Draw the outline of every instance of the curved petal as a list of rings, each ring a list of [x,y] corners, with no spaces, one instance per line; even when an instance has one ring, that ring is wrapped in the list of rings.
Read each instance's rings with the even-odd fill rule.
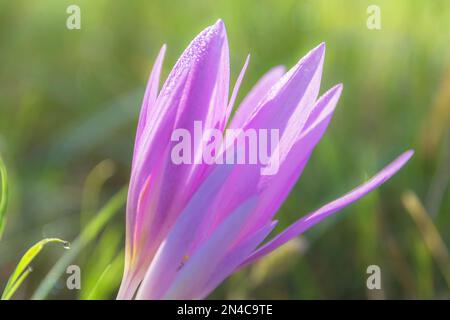
[[[301,130],[313,106],[319,92],[325,53],[325,44],[321,43],[320,45],[310,51],[273,86],[263,100],[255,109],[248,119],[244,122],[244,128],[259,128],[270,129],[275,128],[280,130],[280,135],[282,135],[289,120],[295,112],[302,113],[301,121],[298,121],[298,130]]]
[[[272,87],[283,75],[286,71],[285,66],[278,66],[273,68],[266,73],[261,78],[250,91],[240,104],[231,120],[230,128],[241,128],[248,119],[252,113],[263,99],[268,93]]]
[[[409,150],[401,155],[367,182],[341,197],[331,202],[302,218],[290,226],[256,251],[246,259],[242,266],[245,266],[266,255],[293,238],[299,235],[311,227],[324,219],[330,215],[340,210],[359,199],[382,184],[390,178],[410,159],[413,154],[413,150]]]
[[[314,119],[308,119],[310,125],[302,132],[297,132],[295,126],[287,130],[292,137],[281,137],[280,145],[289,150],[287,155],[282,160],[280,154],[280,166],[278,172],[275,176],[261,176],[260,185],[265,185],[258,204],[243,234],[249,230],[259,228],[271,220],[284,201],[302,173],[316,145],[320,141],[330,122],[342,91],[342,85],[337,85],[321,96],[321,98],[316,102],[313,111],[317,113],[311,115]]]
[[[324,44],[321,44],[306,55],[288,72],[275,84],[244,125],[243,132],[249,129],[277,129],[282,137],[295,124],[289,120],[295,115],[296,133],[302,132],[302,128],[315,104],[315,100],[319,91],[325,48]],[[215,214],[215,227],[219,224],[242,200],[248,198],[250,194],[254,194],[262,191],[260,182],[262,165],[258,163],[257,165],[251,164],[243,164],[237,165],[222,189],[221,199],[223,204]],[[292,144],[284,146],[284,150],[288,150]],[[269,181],[277,175],[272,175],[265,181]],[[226,150],[231,144],[223,148]]]
[[[239,74],[232,92],[232,94],[229,102],[227,108],[226,116],[224,120],[227,123],[229,119],[240,87],[244,76],[248,66],[250,58],[250,55],[248,55],[245,61],[244,65]]]
[[[194,39],[178,60],[163,86],[156,102],[156,111],[152,114],[152,118],[145,127],[140,139],[141,151],[135,159],[135,166],[133,167],[130,184],[130,196],[128,200],[135,212],[140,191],[148,175],[153,173],[154,167],[158,160],[171,142],[171,136],[174,129],[178,127],[189,129],[193,126],[193,121],[198,120],[204,121],[209,113],[213,113],[210,103],[216,83],[219,66],[223,56],[222,51],[226,37],[223,21],[219,21],[214,25],[207,28]],[[224,109],[226,104],[224,101]]]
[[[254,197],[247,200],[234,211],[214,232],[193,254],[183,266],[178,273],[174,281],[164,296],[164,299],[192,299],[192,297],[198,296],[201,291],[206,284],[207,280],[211,277],[221,261],[223,257],[235,242],[238,234],[243,226],[243,223],[250,213],[256,203],[257,198]]]
[[[193,176],[192,172],[201,172],[203,166],[174,165],[171,160],[169,151],[173,145],[171,138],[174,128],[182,128],[191,129],[193,121],[197,120],[206,121],[218,112],[215,108],[222,109],[224,115],[228,96],[229,67],[228,60],[228,48],[225,29],[223,22],[219,20],[216,24],[207,28],[196,37],[180,57],[161,90],[153,108],[142,111],[146,122],[139,136],[139,146],[135,155],[130,181],[127,205],[127,247],[126,262],[129,266],[130,252],[136,251],[136,245],[156,248],[165,236],[169,228],[197,188],[201,181],[199,174]],[[138,203],[148,203],[145,199],[139,200],[147,179],[151,175],[155,184],[152,189],[158,190],[160,196],[150,204],[153,208],[151,213],[148,208],[138,208]],[[152,214],[152,229],[147,231],[141,244],[133,243],[132,239],[140,239],[142,235],[134,235],[132,230],[139,230],[133,227],[136,223],[136,215],[140,209],[140,218],[144,219],[143,215]],[[147,261],[152,258],[153,252],[139,253],[140,259]],[[185,188],[178,188],[181,184]],[[148,244],[150,240],[154,245]],[[193,178],[187,181],[187,177]]]
[[[272,221],[244,239],[234,248],[228,253],[213,274],[201,293],[194,298],[203,299],[212,291],[223,281],[234,272],[250,253],[267,237],[277,224],[277,221]]]
[[[165,43],[160,50],[150,74],[145,93],[139,117],[134,148],[133,157],[133,164],[134,162],[134,158],[137,157],[138,149],[140,145],[139,141],[142,133],[148,121],[146,120],[152,118],[152,113],[156,111],[154,107],[157,97],[161,71],[166,49]]]
[[[136,245],[133,240],[140,237],[135,235],[136,227],[136,218],[138,214],[138,206],[139,202],[148,202],[144,199],[139,200],[148,177],[151,176],[153,181],[160,181],[158,174],[153,174],[153,172],[159,173],[159,170],[152,171],[159,167],[164,159],[162,159],[166,153],[167,145],[161,143],[154,146],[154,150],[155,152],[151,169],[149,168],[148,172],[143,170],[143,168],[138,168],[134,167],[131,174],[130,183],[128,194],[126,212],[126,241],[125,264],[125,273],[132,272],[133,267],[131,264],[132,253],[137,251]],[[179,82],[170,95],[166,95],[160,102],[165,108],[175,103],[180,98],[186,74],[183,74]],[[165,118],[155,119],[158,123],[160,120],[163,124],[161,126],[168,122],[172,121],[171,117]],[[142,135],[142,140],[149,140],[151,139]],[[123,279],[130,278],[130,275],[126,274]],[[152,189],[157,191],[157,185],[155,184]],[[146,126],[144,130],[149,131],[149,126]],[[153,132],[154,136],[158,136],[157,132]],[[127,284],[123,283],[123,288],[127,287]],[[136,162],[139,160],[136,157]],[[161,131],[159,133],[162,137]]]
[[[228,83],[221,83],[229,80],[228,49],[225,27],[222,21],[218,21],[204,37],[200,38],[199,42],[193,45],[189,53],[194,62],[190,69],[182,99],[176,110],[176,121],[172,130],[179,128],[189,131],[194,138],[202,138],[195,134],[195,124],[198,120],[204,128],[211,128],[215,126],[214,120],[218,113],[225,116],[227,101],[218,99],[217,90],[225,90],[228,94]],[[208,166],[201,163],[196,164],[195,159],[193,164],[174,164],[169,156],[161,173],[165,177],[160,185],[161,193],[156,214],[155,226],[164,234],[175,220],[189,199],[202,182]],[[179,142],[171,140],[168,147],[172,149]],[[195,158],[201,150],[194,147],[193,154]],[[193,141],[194,146],[200,141]]]
[[[204,206],[208,203],[216,196],[224,181],[228,176],[232,167],[227,165],[217,166],[194,195],[173,226],[165,239],[160,246],[145,276],[137,295],[138,299],[159,299],[168,288],[185,256],[191,243],[193,240],[204,216],[210,212],[210,208]]]

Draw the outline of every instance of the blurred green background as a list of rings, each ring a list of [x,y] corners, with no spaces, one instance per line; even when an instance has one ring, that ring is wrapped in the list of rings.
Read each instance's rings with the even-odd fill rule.
[[[6,231],[0,243],[0,289],[4,286],[20,257],[30,246],[44,237],[58,237],[72,241],[103,204],[128,181],[136,123],[148,73],[161,45],[167,42],[168,50],[163,72],[165,77],[182,51],[197,33],[220,18],[225,21],[229,38],[233,82],[249,52],[251,60],[238,100],[270,67],[280,64],[291,66],[311,48],[325,40],[327,47],[321,93],[338,82],[344,83],[344,92],[327,133],[316,149],[306,170],[278,215],[282,228],[300,216],[346,192],[366,179],[406,149],[413,148],[417,152],[407,166],[387,184],[342,212],[322,223],[265,260],[233,276],[214,292],[213,298],[317,299],[340,298],[378,299],[450,298],[450,267],[448,251],[450,244],[450,37],[450,5],[448,1],[373,0],[207,1],[61,1],[10,1],[0,0],[0,152],[8,168],[10,193]],[[82,291],[68,290],[65,284],[67,276],[64,272],[47,296],[52,299],[75,298],[114,298],[122,271],[124,212],[122,207],[71,263],[82,267]],[[51,268],[67,251],[57,245],[48,245],[33,263],[33,271],[14,297],[29,299]],[[68,30],[66,9],[72,3],[81,7],[81,30]],[[381,10],[381,31],[366,28],[367,6],[377,4]],[[381,266],[382,290],[367,290],[368,265]],[[96,281],[103,273],[102,280],[95,291]]]

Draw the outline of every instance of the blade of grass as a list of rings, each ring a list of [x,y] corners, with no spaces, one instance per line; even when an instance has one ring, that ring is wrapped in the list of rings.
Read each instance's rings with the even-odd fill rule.
[[[107,273],[110,269],[111,268],[111,264],[110,264],[106,266],[106,267],[100,276],[92,289],[88,295],[88,300],[92,300],[92,299],[95,295],[97,291],[97,289]]]
[[[122,250],[111,262],[108,266],[108,270],[104,271],[97,282],[94,289],[92,289],[86,299],[92,300],[96,300],[109,299],[110,297],[115,295],[120,285],[121,279],[120,275],[123,270],[124,264],[124,250]]]
[[[124,187],[113,196],[94,217],[87,225],[73,242],[71,246],[71,250],[64,254],[53,267],[42,281],[32,297],[33,300],[40,300],[45,299],[60,277],[65,271],[67,267],[74,260],[84,247],[96,237],[106,224],[119,210],[125,204],[127,188]]]
[[[8,193],[7,174],[6,167],[1,156],[0,157],[0,178],[1,184],[0,205],[0,239],[1,241],[2,237],[5,227],[6,223],[6,213],[8,197]]]
[[[27,267],[27,268],[19,277],[8,291],[8,292],[5,293],[4,298],[2,295],[2,300],[9,300],[16,291],[20,286],[22,283],[28,276],[32,271],[32,269],[31,267]]]
[[[84,227],[90,216],[99,208],[98,204],[100,197],[100,193],[104,184],[108,179],[112,177],[115,171],[115,165],[113,161],[109,159],[105,159],[96,165],[89,173],[85,180],[82,197],[81,212],[81,226]]]
[[[80,231],[88,224],[90,218],[102,207],[99,205],[101,192],[106,181],[112,177],[115,171],[115,166],[113,161],[109,159],[105,159],[98,163],[88,174],[85,180],[81,199],[80,222]],[[85,266],[90,254],[93,253],[86,247],[80,254],[78,261],[84,266]],[[84,272],[86,272],[86,267],[84,267]],[[80,294],[84,290],[79,290]],[[84,285],[82,289],[86,289]]]
[[[31,247],[23,256],[19,262],[16,268],[10,277],[7,283],[1,298],[3,300],[8,300],[30,272],[28,268],[30,264],[39,253],[43,249],[46,244],[51,243],[62,243],[65,247],[68,246],[68,242],[57,238],[47,238],[40,241]]]
[[[111,223],[103,229],[101,236],[96,239],[95,244],[95,248],[93,245],[86,247],[77,259],[78,262],[82,258],[81,262],[83,266],[83,274],[82,279],[83,285],[81,289],[78,293],[78,297],[83,300],[88,299],[93,288],[98,281],[99,277],[102,273],[107,265],[112,263],[112,262],[117,255],[117,252],[121,250],[123,246],[123,225],[120,223]],[[94,247],[92,250],[85,250],[89,247]],[[88,259],[93,256],[97,259]],[[121,272],[117,272],[121,275]]]
[[[402,198],[403,204],[407,211],[412,217],[422,235],[424,242],[441,270],[449,288],[450,288],[450,256],[447,248],[440,234],[428,213],[415,193],[411,191],[408,191],[403,194]]]

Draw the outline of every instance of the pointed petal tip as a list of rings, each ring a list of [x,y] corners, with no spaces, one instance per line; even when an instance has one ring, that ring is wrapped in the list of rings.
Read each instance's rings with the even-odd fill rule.
[[[414,155],[414,151],[413,149],[409,149],[403,153],[397,158],[402,164],[402,165],[406,163],[406,162],[410,160],[410,158]]]
[[[323,65],[325,55],[326,47],[325,43],[323,42],[318,45],[318,46],[311,50],[311,57],[318,60],[319,61],[319,65]]]
[[[336,95],[338,99],[339,99],[342,93],[344,87],[342,83],[340,83],[336,85],[329,91],[332,91],[334,96],[335,95]]]
[[[159,58],[162,59],[166,52],[167,48],[167,44],[164,43],[161,47],[159,51],[157,59]]]
[[[320,56],[322,56],[324,55],[326,50],[326,46],[325,42],[321,42],[320,44],[313,49],[312,48],[311,53],[314,53]]]
[[[318,103],[323,100],[324,101],[326,101],[335,98],[336,96],[338,100],[339,99],[343,89],[343,85],[344,84],[340,83],[331,88],[322,95],[317,102]],[[333,108],[334,110],[334,107]]]
[[[212,39],[225,39],[226,42],[227,37],[226,30],[224,22],[220,19],[214,23],[214,24],[207,27],[207,28],[202,31],[201,35],[203,34],[204,38],[203,41],[209,42],[214,40]]]
[[[225,30],[225,25],[222,19],[218,19],[211,27],[211,31],[217,31],[219,33],[223,33]]]
[[[245,68],[247,68],[251,57],[250,53],[248,54],[247,54],[244,64],[243,68],[247,69]],[[245,73],[245,70],[244,71]]]
[[[390,163],[381,171],[376,175],[383,176],[384,180],[385,181],[389,179],[395,174],[402,168],[403,168],[410,159],[414,153],[414,150],[410,149],[401,154]]]
[[[325,42],[321,42],[316,48],[320,48],[321,50],[325,50],[326,48],[326,43]]]
[[[361,185],[337,199],[327,204],[298,220],[276,236],[267,242],[262,246],[251,254],[240,266],[245,266],[266,255],[293,238],[299,235],[324,219],[332,214],[341,210],[380,186],[398,172],[414,154],[414,150],[411,149],[403,153],[385,167],[365,183]]]
[[[329,91],[331,94],[336,94],[340,96],[343,90],[344,85],[341,83],[339,83],[332,87]]]
[[[274,67],[269,71],[279,72],[282,76],[282,74],[286,73],[286,66],[282,65],[279,65]]]
[[[323,42],[320,44],[312,49],[302,58],[300,60],[294,68],[298,67],[297,68],[303,64],[310,64],[311,66],[315,66],[314,69],[317,67],[322,68],[324,60],[325,54],[325,43]]]

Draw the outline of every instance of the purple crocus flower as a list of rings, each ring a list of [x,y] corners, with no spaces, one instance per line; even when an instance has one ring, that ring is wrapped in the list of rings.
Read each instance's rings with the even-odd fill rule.
[[[367,182],[336,200],[303,217],[286,229],[261,245],[276,225],[275,214],[300,176],[313,150],[327,128],[342,90],[342,84],[337,85],[318,98],[325,48],[323,43],[312,50],[287,72],[281,67],[275,67],[265,74],[245,98],[231,118],[233,105],[248,62],[247,60],[229,99],[229,81],[230,75],[228,43],[224,24],[220,20],[199,34],[191,43],[173,68],[160,91],[158,87],[165,46],[160,51],[149,79],[138,123],[127,205],[126,252],[124,276],[117,299],[200,299],[205,297],[232,273],[264,256],[332,214],[340,210],[376,188],[396,173],[412,157],[413,151],[405,152]],[[191,133],[199,120],[205,127],[223,131],[227,128],[242,129],[278,129],[279,141],[276,146],[279,167],[275,174],[264,174],[265,164],[206,164],[201,162],[176,164],[170,156],[177,142],[172,139],[173,131],[179,128]],[[193,149],[194,158],[198,157],[197,150]]]

